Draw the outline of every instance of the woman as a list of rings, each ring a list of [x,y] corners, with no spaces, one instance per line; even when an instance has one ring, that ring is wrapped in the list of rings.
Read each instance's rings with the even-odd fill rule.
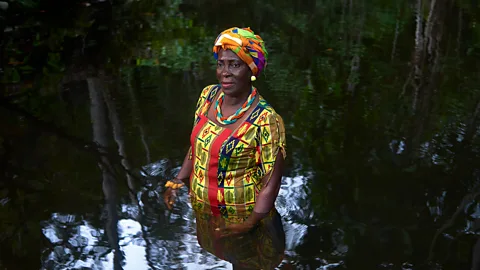
[[[284,249],[284,234],[280,218],[275,208],[274,203],[279,191],[285,156],[285,134],[283,120],[260,95],[252,83],[266,66],[268,54],[262,39],[248,28],[238,28],[234,27],[226,30],[217,37],[213,49],[217,64],[216,74],[220,84],[207,86],[203,90],[197,103],[193,130],[191,134],[191,147],[177,176],[166,184],[165,202],[171,210],[175,196],[175,189],[187,184],[190,193],[191,203],[196,215],[198,241],[203,248],[220,258],[229,261],[238,269],[273,269],[282,261]]]

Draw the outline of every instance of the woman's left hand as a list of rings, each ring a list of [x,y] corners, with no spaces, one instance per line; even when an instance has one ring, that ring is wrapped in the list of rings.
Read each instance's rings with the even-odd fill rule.
[[[244,223],[234,224],[229,225],[221,230],[220,228],[216,229],[220,232],[220,238],[235,236],[239,236],[248,232],[253,229],[254,225],[249,222],[242,222]]]

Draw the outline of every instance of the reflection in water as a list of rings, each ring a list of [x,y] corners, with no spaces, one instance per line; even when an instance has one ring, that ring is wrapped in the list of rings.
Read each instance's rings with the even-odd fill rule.
[[[123,204],[118,223],[119,243],[120,249],[125,258],[123,269],[149,269],[149,266],[156,269],[231,269],[231,264],[221,260],[201,249],[197,241],[194,214],[189,203],[187,191],[182,189],[173,212],[166,211],[161,195],[158,191],[163,188],[161,180],[165,176],[171,174],[168,160],[161,160],[143,167],[145,180],[145,185],[139,195],[142,199],[142,206],[144,210],[155,209],[158,216],[164,216],[158,219],[154,216],[150,216],[143,225],[130,217],[135,216],[138,211],[138,206],[130,204]],[[44,234],[53,243],[75,243],[75,245],[63,245],[49,254],[44,264],[48,270],[47,265],[55,265],[58,269],[70,265],[74,270],[84,266],[94,269],[113,269],[114,253],[105,241],[104,231],[84,222],[72,215],[66,216],[54,214],[50,220],[46,221],[43,230]],[[284,177],[276,206],[277,210],[283,217],[283,221],[287,242],[285,263],[295,257],[295,248],[301,243],[306,231],[307,225],[295,221],[296,219],[309,220],[313,218],[312,210],[308,203],[307,196],[307,177]],[[67,255],[80,250],[84,254],[90,254],[84,258],[78,258]],[[60,227],[72,232],[66,236],[64,231],[58,231]],[[331,268],[337,263],[329,264],[325,261]],[[143,232],[142,225],[146,228]],[[147,238],[150,243],[146,244]]]
[[[216,228],[225,228],[225,222],[223,218],[209,215],[196,214],[196,233],[199,244],[205,250],[219,258],[226,260],[241,269],[273,269],[279,265],[284,256],[285,246],[285,236],[280,215],[274,210],[270,215],[266,217],[251,231],[240,236],[221,238]]]
[[[43,269],[64,269],[70,267],[74,269],[81,269],[82,267],[91,268],[98,266],[106,265],[104,259],[110,250],[108,246],[101,245],[101,239],[104,233],[104,229],[97,229],[87,222],[79,220],[77,217],[70,215],[53,214],[50,220],[43,222],[46,224],[43,229],[44,234],[53,244],[57,245],[53,251],[45,257],[43,264]],[[112,264],[108,264],[111,269],[113,269],[113,253],[111,259]]]
[[[123,255],[120,250],[117,226],[118,221],[117,204],[117,195],[118,197],[116,178],[115,180],[114,170],[109,159],[104,155],[102,155],[98,164],[102,172],[103,181],[102,186],[105,198],[105,211],[107,215],[105,228],[108,241],[113,252],[113,265],[115,270],[122,270]],[[108,148],[107,118],[106,115],[107,110],[105,104],[109,104],[108,100],[104,98],[105,90],[100,80],[96,78],[89,78],[87,81],[90,98],[90,110],[93,135],[93,141],[99,145],[103,149]],[[107,108],[110,112],[110,121],[114,126],[113,130],[118,129],[118,124],[115,128],[115,121],[116,115],[112,112],[112,108]],[[122,143],[118,144],[120,152]],[[115,137],[118,143],[117,135]]]

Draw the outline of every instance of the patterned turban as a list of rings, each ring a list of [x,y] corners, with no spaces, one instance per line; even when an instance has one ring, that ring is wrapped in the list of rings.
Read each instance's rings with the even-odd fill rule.
[[[220,49],[231,50],[238,55],[238,57],[244,61],[249,67],[254,75],[257,76],[266,67],[267,63],[268,53],[264,45],[264,42],[260,36],[255,34],[250,28],[241,28],[233,27],[222,32],[217,38],[213,48],[214,56],[218,61],[218,53]]]

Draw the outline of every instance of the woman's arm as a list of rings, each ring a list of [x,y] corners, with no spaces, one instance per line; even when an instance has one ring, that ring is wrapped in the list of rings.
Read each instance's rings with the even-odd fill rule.
[[[190,158],[191,152],[190,148],[185,157],[182,165],[180,170],[177,175],[176,178],[180,180],[189,188],[190,188],[190,183],[189,179],[193,168],[193,163],[191,159]]]
[[[263,187],[259,193],[253,212],[250,216],[246,221],[252,227],[256,225],[260,220],[267,216],[274,206],[275,201],[278,195],[280,189],[282,176],[284,167],[284,158],[282,152],[278,151],[273,171],[269,174],[262,179]]]
[[[263,186],[256,199],[254,208],[252,213],[242,224],[232,224],[223,229],[221,233],[225,236],[244,233],[249,231],[268,215],[273,208],[280,188],[284,165],[284,160],[286,156],[285,147],[285,130],[282,118],[278,114],[274,113],[262,118],[264,119],[260,121],[261,130],[256,134],[268,134],[265,136],[259,136],[258,141],[260,149],[260,153],[256,161],[262,164],[265,174],[262,180]]]
[[[190,152],[190,148],[185,157],[181,168],[179,172],[174,180],[172,180],[173,182],[177,181],[176,179],[181,180],[190,190],[190,183],[189,178],[193,168],[192,161],[190,158],[191,150]],[[176,189],[174,189],[170,187],[167,188],[167,189],[164,194],[164,201],[168,209],[171,210],[173,207],[173,205],[177,196],[176,193]],[[168,187],[168,182],[167,181],[167,185]]]
[[[258,196],[253,212],[244,223],[236,224],[232,224],[222,230],[221,235],[222,237],[240,234],[247,232],[254,228],[260,221],[268,215],[273,208],[280,189],[282,176],[284,167],[284,156],[280,150],[277,155],[273,171],[262,179],[264,185]]]

